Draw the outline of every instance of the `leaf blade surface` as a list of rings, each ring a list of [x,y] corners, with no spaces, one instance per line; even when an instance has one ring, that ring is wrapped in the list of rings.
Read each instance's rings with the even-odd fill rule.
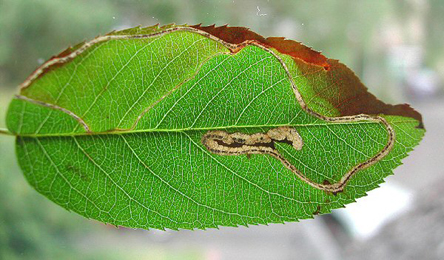
[[[408,107],[386,105],[374,98],[346,67],[308,49],[302,49],[297,56],[283,50],[282,44],[269,45],[274,40],[242,41],[239,46],[235,40],[226,43],[223,33],[207,35],[209,28],[172,26],[165,28],[134,29],[125,33],[119,32],[98,38],[49,61],[25,83],[19,96],[12,101],[7,118],[8,128],[17,135],[17,151],[20,164],[28,180],[34,188],[58,204],[87,217],[122,226],[159,229],[202,228],[295,221],[330,211],[353,201],[377,186],[420,140],[424,132],[419,114]],[[288,139],[261,141],[247,146],[244,140],[218,144],[234,152],[232,156],[223,155],[202,144],[207,133],[240,133],[247,139],[283,127],[292,127],[304,142],[302,148],[296,151]],[[340,188],[329,190],[325,188],[342,181]]]

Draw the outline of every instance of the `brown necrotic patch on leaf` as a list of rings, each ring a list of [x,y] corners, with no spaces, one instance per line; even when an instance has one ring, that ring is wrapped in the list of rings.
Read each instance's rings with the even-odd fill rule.
[[[293,57],[299,68],[302,72],[309,80],[317,98],[325,100],[338,110],[339,116],[347,116],[360,114],[379,115],[377,114],[395,115],[413,118],[419,121],[418,128],[424,128],[421,115],[407,104],[391,105],[378,100],[374,95],[368,92],[368,90],[355,74],[347,67],[336,60],[326,58],[324,55],[298,42],[280,37],[270,37],[266,38],[244,27],[230,27],[226,25],[218,27],[214,25],[206,26],[199,24],[191,27],[208,33],[228,43],[240,45],[253,41],[268,48],[273,48],[281,53]],[[324,80],[328,84],[318,84]],[[304,96],[308,101],[311,97]]]
[[[266,47],[273,47],[281,53],[286,54],[309,63],[324,67],[327,71],[329,69],[329,65],[327,61],[327,58],[320,53],[296,41],[288,40],[283,37],[270,37],[266,38],[244,27],[230,27],[226,25],[218,27],[214,25],[206,26],[198,25],[190,26],[196,29],[204,31],[226,42],[234,44],[241,44],[250,41],[254,41]]]
[[[376,98],[359,79],[348,67],[336,60],[329,59],[330,70],[326,71],[322,71],[310,64],[296,60],[298,67],[307,79],[317,98],[325,100],[335,108],[340,116],[348,116],[360,114],[379,115],[379,114],[403,116],[413,118],[419,121],[418,128],[424,128],[421,115],[407,104],[390,105],[383,102]],[[307,100],[312,99],[309,97],[303,97]],[[325,82],[321,85],[319,82]]]

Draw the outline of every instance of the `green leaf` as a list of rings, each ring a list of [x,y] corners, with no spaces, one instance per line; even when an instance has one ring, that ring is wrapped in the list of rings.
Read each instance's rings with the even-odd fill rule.
[[[161,27],[135,28],[108,34],[70,48],[43,64],[22,84],[20,94],[11,102],[7,117],[7,128],[17,136],[16,148],[20,165],[29,183],[39,192],[64,208],[103,222],[129,227],[166,229],[187,229],[288,222],[313,217],[352,202],[380,184],[423,137],[424,131],[420,114],[407,105],[387,105],[375,98],[348,68],[299,43],[281,38],[265,38],[241,27],[168,26]]]

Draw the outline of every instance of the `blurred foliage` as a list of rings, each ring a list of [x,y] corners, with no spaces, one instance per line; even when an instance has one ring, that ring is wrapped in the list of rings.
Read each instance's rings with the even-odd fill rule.
[[[61,49],[84,39],[91,38],[102,32],[106,32],[112,25],[112,17],[111,13],[115,12],[114,8],[108,4],[101,4],[96,1],[69,1],[47,0],[36,1],[18,0],[1,0],[0,5],[0,64],[1,76],[5,78],[6,83],[9,82],[16,84],[23,79],[42,62]],[[53,45],[56,49],[52,48]]]
[[[430,12],[427,16],[426,32],[427,36],[424,40],[425,44],[425,49],[428,50],[426,58],[427,64],[432,67],[435,68],[440,65],[443,66],[444,50],[444,32],[443,28],[444,22],[444,0],[430,0]]]
[[[4,117],[11,92],[20,83],[41,63],[69,46],[115,29],[121,29],[133,26],[172,23],[226,24],[249,27],[265,36],[285,36],[302,42],[324,52],[327,57],[339,59],[354,70],[374,93],[387,99],[396,99],[397,87],[403,81],[390,69],[391,47],[403,45],[418,46],[424,54],[419,66],[426,66],[437,72],[442,82],[444,73],[444,51],[443,44],[444,0],[392,0],[380,1],[358,0],[354,1],[338,0],[307,1],[269,0],[125,0],[34,0],[0,0],[0,125],[4,126]],[[101,225],[87,221],[58,207],[39,195],[27,185],[12,153],[13,138],[0,135],[0,259],[30,258],[35,259],[55,259],[74,255],[78,258],[98,258],[97,254],[80,253],[75,248],[75,243],[94,232],[105,232]],[[105,252],[101,256],[117,256],[112,252]]]

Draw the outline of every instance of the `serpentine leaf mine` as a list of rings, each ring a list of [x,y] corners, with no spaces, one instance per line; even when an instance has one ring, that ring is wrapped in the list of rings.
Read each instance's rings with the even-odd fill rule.
[[[388,105],[377,99],[346,66],[294,41],[278,37],[265,38],[245,28],[222,26],[157,25],[145,28],[138,27],[114,32],[74,46],[51,58],[30,75],[21,86],[20,92],[10,103],[6,121],[9,131],[17,137],[16,146],[19,163],[27,180],[37,191],[64,208],[89,218],[116,225],[136,228],[203,229],[216,227],[289,222],[324,214],[354,201],[379,185],[421,140],[425,132],[421,115],[408,105]]]

